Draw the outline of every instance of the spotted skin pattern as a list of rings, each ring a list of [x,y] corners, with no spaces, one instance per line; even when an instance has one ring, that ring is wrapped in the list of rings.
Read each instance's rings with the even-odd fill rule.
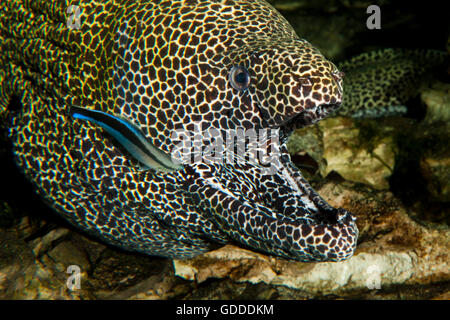
[[[448,57],[446,52],[435,50],[394,49],[390,48],[361,54],[349,60],[339,64],[339,69],[345,73],[345,83],[344,87],[345,93],[342,105],[336,113],[337,115],[355,118],[372,118],[404,115],[408,111],[406,103],[417,94],[420,85],[429,80],[427,76],[437,67],[443,66]]]
[[[0,15],[0,81],[1,85],[0,108],[11,117],[10,134],[16,161],[25,174],[37,187],[38,192],[61,215],[77,227],[111,244],[133,251],[173,258],[189,258],[230,242],[281,257],[302,261],[338,261],[351,258],[356,246],[358,231],[353,214],[345,210],[333,208],[314,191],[291,162],[284,143],[293,129],[314,123],[337,109],[342,101],[342,73],[305,40],[299,38],[283,17],[267,3],[259,0],[185,1],[7,1]],[[275,174],[267,174],[255,163],[202,163],[186,164],[183,169],[171,172],[159,172],[144,169],[98,125],[70,117],[69,106],[78,106],[122,117],[138,127],[150,142],[162,151],[171,153],[174,143],[171,139],[173,131],[215,128],[221,130],[279,128],[282,141],[280,163]],[[229,83],[228,73],[236,65],[246,68],[252,77],[248,90],[236,90]],[[80,29],[67,28],[67,20],[72,18],[66,12],[70,4],[81,7]],[[8,104],[13,96],[19,97],[23,107],[19,113],[8,109]]]

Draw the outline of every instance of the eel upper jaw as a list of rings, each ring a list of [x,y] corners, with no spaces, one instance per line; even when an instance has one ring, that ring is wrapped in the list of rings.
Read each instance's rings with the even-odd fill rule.
[[[340,103],[336,104],[321,104],[312,108],[303,111],[291,117],[286,120],[280,125],[280,129],[284,132],[288,134],[292,133],[294,130],[302,128],[316,123],[321,120],[325,118],[329,115],[333,113],[341,107]]]

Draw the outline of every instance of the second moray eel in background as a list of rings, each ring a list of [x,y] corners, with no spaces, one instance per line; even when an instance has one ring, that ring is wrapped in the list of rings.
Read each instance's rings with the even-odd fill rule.
[[[375,118],[393,116],[402,116],[408,113],[407,102],[419,93],[419,87],[431,79],[433,72],[440,68],[444,71],[444,66],[448,61],[448,52],[429,49],[411,49],[389,48],[363,53],[337,65],[345,73],[344,90],[344,97],[342,105],[332,116],[336,115],[354,118]]]
[[[45,0],[27,1],[5,0],[0,11],[0,109],[11,121],[8,126],[16,162],[44,199],[61,215],[77,227],[112,244],[128,250],[172,258],[188,258],[230,242],[235,242],[259,251],[299,261],[338,261],[350,258],[356,247],[358,232],[354,215],[341,208],[333,208],[314,191],[291,162],[285,146],[286,139],[294,129],[315,123],[337,109],[342,101],[342,73],[306,41],[298,37],[284,18],[263,0],[185,1],[51,1]],[[264,161],[226,161],[173,163],[169,155],[175,150],[174,133],[202,131],[212,128],[222,136],[241,130],[271,129],[279,133],[280,149],[274,160],[276,171],[267,173]],[[81,13],[78,27],[69,24],[72,15],[67,9],[72,5],[78,5]],[[273,134],[262,137],[263,143],[257,147],[264,151],[276,138]],[[20,99],[22,110],[8,110],[12,97]]]

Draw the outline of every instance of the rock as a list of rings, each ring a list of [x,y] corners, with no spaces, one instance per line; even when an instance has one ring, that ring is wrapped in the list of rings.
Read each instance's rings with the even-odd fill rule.
[[[433,298],[433,300],[448,300],[446,301],[450,300],[450,291],[448,291],[438,296]]]
[[[23,240],[17,239],[13,232],[0,232],[0,299],[17,299],[27,295],[25,292],[29,291],[29,287],[32,286],[35,275],[37,271],[37,267],[34,260],[34,256],[32,251]]]
[[[370,188],[363,188],[346,183],[342,184],[327,183],[318,191],[333,206],[346,208],[353,212],[357,215],[360,237],[356,256],[361,253],[386,255],[391,258],[395,257],[403,262],[398,265],[394,263],[395,272],[402,277],[404,273],[412,275],[403,283],[408,284],[427,284],[435,282],[446,281],[450,280],[450,271],[448,267],[450,238],[450,229],[445,225],[419,223],[410,218],[409,212],[401,204],[390,192],[382,191],[375,191]],[[397,283],[397,276],[390,280],[386,279],[386,284]],[[410,260],[406,258],[405,253],[412,258]],[[334,194],[339,194],[338,198]]]
[[[270,266],[270,261],[275,259],[274,258],[257,253],[230,245],[227,245],[219,249],[205,254],[200,257],[194,259],[184,260],[174,260],[174,266],[176,275],[188,280],[194,280],[199,283],[203,282],[210,278],[218,278],[229,277],[234,280],[242,281],[242,279],[254,283],[262,282],[269,283],[276,277],[276,273]]]
[[[189,289],[187,285],[181,284],[179,279],[177,279],[174,275],[172,266],[168,260],[166,265],[159,274],[149,277],[149,278],[139,282],[135,285],[124,290],[116,294],[110,295],[106,298],[115,300],[119,299],[142,300],[152,300],[169,299],[181,295],[185,295]]]
[[[287,142],[287,147],[291,156],[292,161],[304,172],[313,175],[325,169],[326,163],[323,157],[323,133],[318,125],[314,125],[309,127],[295,130]]]
[[[145,256],[122,252],[93,241],[64,228],[57,228],[40,237],[27,242],[19,238],[17,232],[0,230],[0,291],[0,299],[44,299],[56,300],[63,299],[67,300],[80,299],[163,299],[186,294],[188,288],[183,281],[175,277],[170,260]],[[78,273],[80,286],[79,288],[69,286],[69,278],[74,275],[73,271],[69,272],[69,266],[75,266]]]
[[[56,242],[61,241],[63,237],[67,236],[69,234],[69,230],[61,227],[61,228],[54,229],[49,232],[43,236],[35,239],[30,242],[30,245],[33,247],[33,251],[36,256],[38,256],[42,254],[52,248]]]
[[[432,196],[433,200],[441,202],[450,202],[450,157],[438,158],[424,157],[420,164],[422,171],[423,176],[427,183],[427,189]]]
[[[431,88],[425,88],[420,95],[423,102],[427,107],[425,120],[424,118],[422,125],[425,129],[423,135],[423,139],[427,142],[424,146],[424,151],[420,161],[420,167],[422,176],[426,182],[426,188],[432,197],[434,201],[446,202],[450,202],[450,149],[448,146],[448,141],[450,137],[450,84],[441,83],[437,82]]]
[[[421,94],[421,98],[424,103],[427,107],[426,116],[424,120],[426,123],[441,122],[450,122],[450,84],[446,83],[436,83],[431,87],[427,88],[423,88]]]
[[[12,230],[10,231],[15,233],[18,238],[22,239],[26,239],[31,237],[35,234],[39,232],[41,230],[45,228],[45,223],[43,220],[33,219],[29,216],[25,216],[20,219],[20,220],[14,227],[14,228],[9,229]]]
[[[353,120],[345,118],[332,118],[320,122],[319,125],[323,131],[324,154],[323,155],[328,165],[320,171],[324,177],[331,172],[334,171],[347,180],[363,183],[371,186],[377,189],[387,189],[389,186],[388,179],[392,172],[395,162],[395,145],[392,138],[388,134],[384,134],[383,137],[375,139],[368,144],[361,140],[361,130],[355,126]]]
[[[157,277],[152,278],[152,276],[160,276],[165,273],[169,279],[167,268],[168,260],[163,258],[153,257],[126,252],[120,252],[107,248],[92,266],[88,280],[90,285],[95,289],[95,295],[103,299],[109,299],[123,291],[130,290],[122,294],[125,296],[137,295],[139,292],[143,294],[148,291],[138,291],[130,289],[137,285],[143,290],[147,288],[155,289],[157,283],[155,279],[162,279]],[[155,285],[148,287],[145,285],[139,286],[141,282],[149,281],[147,280],[152,279],[150,282]]]
[[[89,261],[86,253],[81,250],[70,241],[65,241],[58,245],[47,253],[48,257],[59,265],[58,271],[63,271],[67,270],[69,266],[75,265],[81,269],[79,270],[84,270],[88,271],[89,267]]]
[[[367,292],[371,290],[379,290],[397,285],[414,285],[430,283],[438,283],[450,280],[450,271],[448,267],[449,256],[450,234],[448,228],[437,228],[433,226],[423,226],[413,221],[390,193],[371,189],[359,189],[353,184],[338,185],[333,183],[327,183],[319,191],[332,205],[344,207],[354,212],[359,217],[358,224],[361,231],[360,243],[354,256],[347,261],[342,262],[310,263],[292,262],[267,256],[230,245],[189,260],[174,260],[175,273],[181,277],[201,283],[213,278],[228,278],[237,282],[264,283],[274,286],[286,286],[303,292],[306,297],[317,297],[329,294],[345,296],[357,292]],[[333,196],[337,193],[338,197]]]
[[[87,291],[79,290],[71,290],[67,284],[68,279],[71,274],[67,272],[70,265],[75,265],[80,266],[80,274],[81,283],[84,284],[87,276],[86,269],[88,268],[89,262],[83,253],[67,239],[71,233],[68,229],[61,228],[49,231],[45,236],[36,238],[28,243],[15,237],[10,238],[12,243],[22,243],[23,245],[21,252],[29,252],[28,257],[33,268],[33,274],[30,281],[29,280],[25,289],[11,287],[12,292],[9,293],[9,298],[13,297],[17,299],[78,299],[82,297],[86,298],[93,297]],[[26,282],[28,278],[27,273],[24,272],[19,276],[20,282]],[[26,270],[25,266],[21,266],[21,269]]]

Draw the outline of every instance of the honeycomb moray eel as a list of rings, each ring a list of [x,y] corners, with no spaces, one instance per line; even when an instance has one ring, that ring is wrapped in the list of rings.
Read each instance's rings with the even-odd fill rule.
[[[299,261],[338,261],[351,258],[356,246],[358,231],[353,214],[341,208],[333,208],[316,193],[290,161],[284,142],[293,129],[316,122],[338,108],[342,100],[342,73],[305,40],[299,38],[283,17],[266,2],[257,0],[192,1],[18,1],[4,0],[0,14],[0,56],[1,107],[11,120],[8,131],[17,164],[47,202],[61,215],[77,227],[111,244],[128,250],[172,258],[189,258],[228,243],[237,243],[254,250]],[[254,129],[271,129],[278,133],[280,142],[275,171],[269,174],[261,161],[185,162],[177,165],[170,156],[175,148],[174,132],[192,132],[196,129],[216,128],[220,133]],[[19,97],[22,107],[19,111],[8,110],[12,97]],[[70,5],[79,5],[79,25],[73,15]],[[272,142],[272,135],[266,135],[266,141]]]
[[[434,70],[444,66],[448,58],[448,54],[443,51],[427,49],[411,49],[390,48],[361,54],[338,65],[339,69],[345,73],[343,106],[337,110],[335,115],[357,118],[372,118],[405,115],[408,111],[407,102],[418,94],[419,87],[429,81]]]

